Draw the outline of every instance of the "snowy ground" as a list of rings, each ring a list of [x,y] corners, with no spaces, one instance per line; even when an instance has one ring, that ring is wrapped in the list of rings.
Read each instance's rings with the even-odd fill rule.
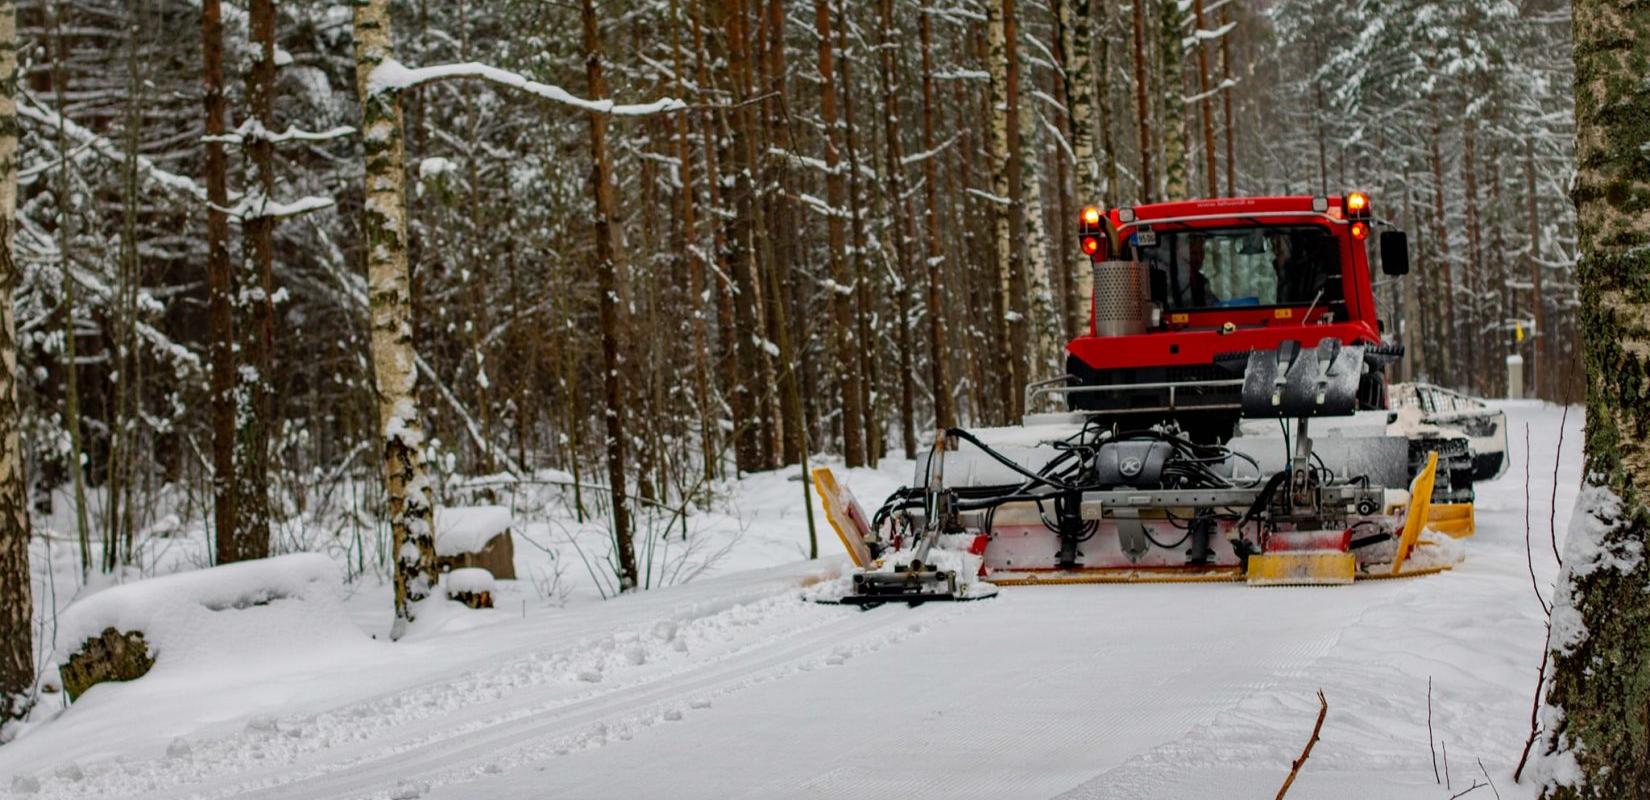
[[[1312,726],[1320,687],[1330,703],[1321,741],[1291,792],[1291,797],[1446,798],[1488,778],[1502,799],[1535,796],[1510,780],[1525,735],[1543,633],[1525,556],[1525,424],[1532,436],[1531,514],[1537,580],[1546,592],[1556,571],[1546,533],[1560,408],[1510,403],[1511,466],[1503,480],[1480,488],[1479,527],[1464,564],[1442,576],[1332,588],[1252,589],[1238,585],[1022,587],[977,603],[854,611],[798,601],[800,585],[843,566],[828,528],[820,528],[826,561],[808,563],[799,484],[781,475],[751,476],[713,526],[696,580],[607,602],[572,577],[559,595],[530,580],[502,584],[498,611],[449,613],[394,646],[371,637],[387,628],[383,589],[358,590],[304,631],[280,628],[311,613],[280,602],[226,614],[230,647],[162,661],[140,682],[103,685],[0,750],[0,797],[240,798],[847,797],[885,796],[1131,798],[1256,797],[1273,795]],[[1581,418],[1570,414],[1557,492],[1560,538],[1577,488]],[[869,504],[908,478],[907,463],[852,473],[850,486]],[[1436,783],[1428,743],[1428,679],[1433,731],[1451,789]],[[544,553],[518,545],[518,567],[545,572]]]

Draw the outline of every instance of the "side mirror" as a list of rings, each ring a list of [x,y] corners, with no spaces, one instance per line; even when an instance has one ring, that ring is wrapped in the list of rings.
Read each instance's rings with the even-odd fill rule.
[[[1400,276],[1408,274],[1410,270],[1407,235],[1404,231],[1388,230],[1380,233],[1380,255],[1382,270],[1388,276]]]

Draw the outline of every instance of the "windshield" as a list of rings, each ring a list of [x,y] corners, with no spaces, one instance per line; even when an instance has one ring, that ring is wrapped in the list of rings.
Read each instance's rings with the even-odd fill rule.
[[[1138,259],[1151,268],[1152,300],[1166,310],[1182,310],[1250,306],[1316,305],[1326,307],[1343,303],[1339,241],[1327,230],[1313,225],[1216,229],[1141,230],[1133,237]]]

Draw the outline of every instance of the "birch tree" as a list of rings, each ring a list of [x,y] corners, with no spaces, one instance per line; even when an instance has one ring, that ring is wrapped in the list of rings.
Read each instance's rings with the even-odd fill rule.
[[[18,127],[15,94],[17,90],[16,8],[13,0],[0,0],[0,744],[8,740],[10,723],[23,718],[30,710],[34,678],[32,578],[29,563],[30,525],[20,433],[21,415],[18,399],[18,366],[14,297],[20,279],[12,248],[14,219],[16,215]]]
[[[1650,86],[1644,82],[1643,65],[1650,57],[1650,6],[1631,0],[1577,0],[1574,5],[1575,91],[1577,135],[1577,177],[1571,194],[1579,219],[1587,397],[1584,483],[1569,533],[1551,619],[1552,677],[1547,693],[1544,737],[1547,798],[1625,798],[1650,792],[1650,694],[1650,559],[1650,436],[1650,406],[1645,397],[1646,376],[1650,376],[1650,150]]]
[[[381,437],[380,447],[394,562],[395,616],[392,638],[399,638],[417,615],[417,604],[434,591],[438,578],[435,565],[433,495],[423,459],[424,438],[415,392],[417,358],[410,319],[410,279],[406,249],[403,127],[399,84],[375,72],[382,68],[396,69],[388,0],[363,0],[355,5],[354,26],[357,83],[363,114],[366,198],[363,208],[366,241],[372,364]]]

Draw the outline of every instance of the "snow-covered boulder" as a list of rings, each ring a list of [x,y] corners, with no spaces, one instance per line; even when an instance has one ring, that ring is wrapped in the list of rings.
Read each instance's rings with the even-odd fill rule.
[[[514,521],[509,509],[498,504],[466,507],[441,507],[436,511],[436,550],[439,567],[444,570],[479,568],[487,571],[494,579],[515,580],[513,539],[510,532]]]
[[[359,637],[359,631],[349,622],[338,603],[339,570],[331,560],[319,554],[295,554],[146,579],[109,588],[70,604],[60,617],[54,657],[71,700],[100,682],[139,679],[157,664],[207,659],[220,654],[245,650],[250,642],[278,637],[289,646],[306,639],[336,635]]]

